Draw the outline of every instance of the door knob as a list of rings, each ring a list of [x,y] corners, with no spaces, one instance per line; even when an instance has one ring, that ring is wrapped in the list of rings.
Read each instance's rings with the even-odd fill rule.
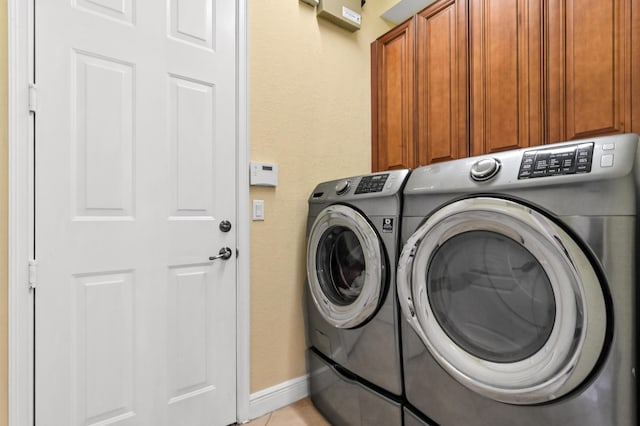
[[[217,256],[209,256],[209,260],[212,261],[219,259],[227,260],[228,259],[232,256],[232,250],[228,247],[225,247],[221,248]]]

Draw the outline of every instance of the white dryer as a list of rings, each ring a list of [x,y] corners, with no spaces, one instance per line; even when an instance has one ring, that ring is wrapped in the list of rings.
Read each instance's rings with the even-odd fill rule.
[[[400,425],[402,421],[401,397],[403,393],[398,319],[399,311],[396,299],[395,271],[399,247],[399,224],[401,212],[401,195],[409,170],[396,170],[321,183],[314,190],[309,199],[306,300],[309,365],[311,385],[311,398],[320,411],[334,424],[359,424]]]
[[[639,155],[637,135],[628,134],[536,147],[428,166],[414,170],[405,188],[402,239],[404,243],[397,272],[398,298],[403,311],[402,332],[405,387],[409,407],[421,412],[420,418],[445,426],[473,425],[478,426],[635,426],[637,421],[636,345],[637,341],[637,262]]]

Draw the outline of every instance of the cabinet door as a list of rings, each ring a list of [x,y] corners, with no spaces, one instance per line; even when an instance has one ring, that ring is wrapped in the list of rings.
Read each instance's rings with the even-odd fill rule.
[[[417,68],[418,138],[417,149],[418,165],[424,165],[468,156],[467,110],[468,106],[467,38],[467,27],[466,0],[441,0],[420,13],[417,18]]]
[[[372,169],[374,171],[403,168],[413,168],[415,164],[414,101],[415,97],[414,72],[415,68],[414,33],[415,24],[413,18],[379,38],[372,48],[372,102],[373,108]]]
[[[631,17],[632,15],[631,31],[632,49],[631,53],[632,59],[631,68],[632,72],[631,81],[636,83],[631,85],[632,110],[631,119],[631,131],[637,134],[640,134],[640,82],[640,55],[640,0],[632,0],[632,8]]]
[[[541,2],[534,0],[471,0],[469,9],[470,19],[471,77],[471,155],[478,155],[541,144],[543,139],[542,88],[542,11]]]
[[[547,32],[548,72],[548,141],[553,142],[608,134],[623,133],[632,130],[631,101],[632,61],[638,66],[638,58],[632,59],[631,35],[632,19],[637,29],[638,17],[631,14],[632,0],[547,0],[548,12]]]

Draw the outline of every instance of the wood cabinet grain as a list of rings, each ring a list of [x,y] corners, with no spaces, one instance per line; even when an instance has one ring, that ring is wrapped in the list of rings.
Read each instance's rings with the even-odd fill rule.
[[[632,9],[631,38],[632,42],[631,51],[632,62],[631,63],[631,92],[632,104],[631,131],[637,134],[640,134],[640,0],[633,0],[631,5]]]
[[[403,168],[413,168],[415,164],[415,86],[414,82],[415,66],[415,19],[411,19],[383,36],[372,45],[372,104],[376,104],[372,111],[374,127],[372,131],[372,167],[373,171]]]
[[[546,44],[548,69],[547,113],[548,131],[547,141],[552,142],[627,132],[632,131],[632,68],[637,59],[632,60],[632,0],[547,0],[548,11]],[[639,40],[635,39],[636,51]]]
[[[519,0],[472,0],[469,7],[470,22],[471,76],[471,155],[478,155],[542,144],[543,129],[542,116],[542,9],[539,1]]]
[[[424,165],[468,156],[468,128],[467,121],[468,99],[467,48],[467,9],[465,0],[444,0],[436,3],[417,15],[417,118],[417,166]]]
[[[480,155],[562,141],[629,132],[640,133],[640,0],[439,0],[408,21],[383,36],[372,44],[372,95],[373,171],[418,166],[474,155]]]

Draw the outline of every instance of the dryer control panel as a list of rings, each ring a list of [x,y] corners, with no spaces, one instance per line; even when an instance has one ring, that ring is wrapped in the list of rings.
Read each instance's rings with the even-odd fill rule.
[[[591,172],[592,166],[594,147],[594,143],[590,142],[560,147],[525,151],[523,155],[519,170],[518,179],[525,179],[550,176]]]

